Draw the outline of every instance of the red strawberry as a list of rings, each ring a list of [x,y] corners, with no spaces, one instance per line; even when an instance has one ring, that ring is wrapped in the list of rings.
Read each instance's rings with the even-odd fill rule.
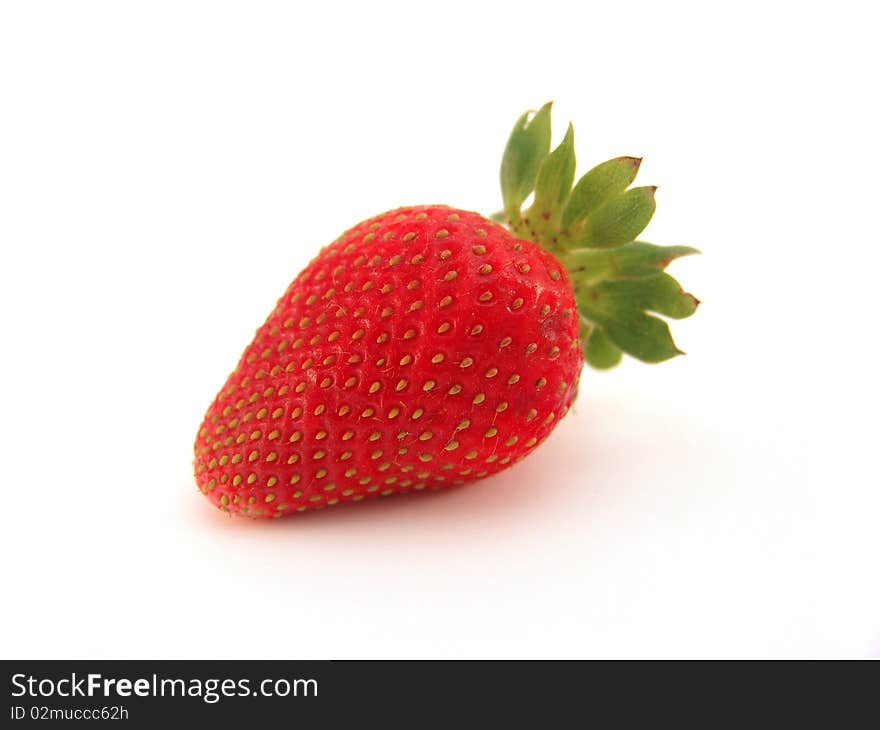
[[[479,215],[444,206],[403,207],[358,224],[324,249],[293,281],[255,337],[206,414],[194,447],[198,487],[220,508],[254,517],[274,517],[371,497],[443,488],[488,476],[520,460],[551,432],[572,403],[585,353],[578,331],[587,335],[586,358],[597,367],[614,364],[622,349],[646,360],[662,360],[678,351],[656,335],[666,324],[644,313],[647,308],[677,317],[693,302],[661,269],[670,259],[693,251],[631,242],[653,210],[653,196],[626,190],[634,175],[632,158],[620,158],[590,171],[571,191],[574,167],[572,134],[549,155],[549,104],[531,118],[524,115],[513,131],[501,170],[507,220],[513,230],[545,245],[520,238]],[[536,203],[522,216],[521,203],[534,189]]]

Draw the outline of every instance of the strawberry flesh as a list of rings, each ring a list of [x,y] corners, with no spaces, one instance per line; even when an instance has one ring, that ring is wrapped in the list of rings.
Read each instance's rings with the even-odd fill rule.
[[[574,296],[565,268],[552,254],[477,214],[440,205],[399,208],[358,224],[326,248],[296,277],[259,330],[208,410],[195,442],[195,469],[198,488],[219,508],[253,517],[276,517],[379,496],[446,488],[489,476],[519,461],[550,433],[572,403],[583,361]]]

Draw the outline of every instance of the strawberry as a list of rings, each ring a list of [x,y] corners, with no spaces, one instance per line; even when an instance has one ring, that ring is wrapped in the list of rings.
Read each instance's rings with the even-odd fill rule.
[[[593,168],[572,187],[575,167],[572,128],[557,149],[550,151],[550,104],[519,119],[504,152],[501,175],[505,227],[472,212],[439,205],[397,208],[356,225],[330,244],[294,279],[255,336],[207,412],[195,442],[195,472],[199,489],[220,509],[255,517],[275,517],[378,496],[446,488],[489,476],[521,460],[549,435],[571,406],[584,360],[598,368],[614,366],[625,352],[652,363],[678,354],[665,323],[647,310],[674,317],[689,316],[698,303],[662,270],[673,259],[696,251],[685,247],[661,247],[635,241],[654,211],[654,188],[630,188],[640,161],[634,158],[617,158]],[[534,203],[523,212],[522,203],[534,191]]]

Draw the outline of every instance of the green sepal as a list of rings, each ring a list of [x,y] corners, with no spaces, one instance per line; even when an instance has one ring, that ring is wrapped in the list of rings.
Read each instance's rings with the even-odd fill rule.
[[[584,358],[588,364],[597,369],[608,369],[614,367],[621,361],[623,353],[608,337],[603,328],[596,324],[588,325],[582,328],[582,340],[584,344]]]
[[[594,291],[616,303],[619,308],[634,308],[652,311],[676,319],[686,318],[694,313],[700,302],[692,295],[684,291],[678,282],[669,274],[662,272],[654,276],[638,279],[625,279],[604,281],[592,287]]]
[[[510,220],[519,220],[521,205],[534,189],[539,169],[550,148],[551,136],[551,101],[536,112],[527,112],[518,119],[509,137],[502,160],[500,178],[504,208]]]
[[[675,344],[665,321],[657,315],[680,319],[694,313],[700,302],[682,289],[676,280],[663,271],[672,260],[699,252],[687,246],[659,246],[635,240],[649,223],[655,210],[655,187],[632,187],[642,159],[622,156],[599,164],[588,172],[571,188],[575,175],[574,131],[570,125],[561,144],[550,153],[551,107],[549,103],[536,112],[528,112],[519,119],[510,136],[502,162],[501,177],[504,211],[491,216],[496,221],[506,224],[516,236],[534,241],[556,255],[568,270],[577,302],[585,361],[599,369],[616,366],[624,352],[645,362],[660,362],[682,353]],[[523,202],[534,192],[534,202],[526,212],[522,210]]]
[[[564,255],[563,260],[572,277],[581,283],[589,284],[608,279],[652,276],[663,270],[673,261],[679,258],[700,253],[697,249],[685,246],[660,246],[645,242],[636,241],[617,248],[608,250],[582,249],[571,250]]]
[[[574,237],[574,247],[610,248],[634,241],[649,223],[656,208],[654,196],[657,187],[650,186],[633,188],[611,198],[586,218],[581,229]]]
[[[663,247],[644,242],[633,242],[611,250],[587,249],[572,251],[565,255],[564,261],[572,279],[580,315],[589,323],[596,325],[614,346],[636,358],[648,362],[660,362],[681,353],[675,344],[666,323],[647,312],[651,312],[677,319],[688,317],[696,311],[699,301],[692,295],[684,291],[678,282],[662,270],[676,258],[697,253],[696,249],[683,246]],[[598,365],[589,356],[589,339],[585,347],[585,360],[595,367],[603,367],[601,358]]]
[[[628,354],[642,361],[652,363],[661,362],[683,353],[675,345],[666,322],[656,317],[647,314],[636,306],[592,288],[579,292],[577,298],[579,312],[591,321],[601,326],[615,345]]]
[[[573,127],[570,123],[561,144],[545,158],[539,170],[536,183],[534,202],[530,210],[536,216],[547,220],[558,226],[558,217],[564,203],[568,199],[574,177],[576,166]]]
[[[583,219],[610,199],[622,193],[635,180],[642,158],[628,157],[618,157],[599,164],[586,173],[575,185],[561,218],[562,229],[567,229]]]

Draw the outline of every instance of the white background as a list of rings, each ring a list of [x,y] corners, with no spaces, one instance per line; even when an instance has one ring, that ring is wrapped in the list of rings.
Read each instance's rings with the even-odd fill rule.
[[[4,657],[146,658],[878,656],[880,652],[880,494],[877,477],[876,317],[878,160],[875,26],[863,3],[614,3],[377,3],[7,2],[0,6],[0,211],[2,354],[0,362],[3,590],[0,653]],[[389,500],[295,519],[254,523],[226,517],[198,496],[191,473],[191,446],[203,412],[287,283],[319,247],[359,220],[397,205],[440,202],[488,213],[498,208],[497,167],[508,131],[519,113],[554,98],[556,135],[574,119],[581,171],[613,155],[644,155],[640,184],[659,184],[658,211],[644,237],[656,243],[694,245],[705,252],[670,269],[704,302],[696,317],[673,326],[686,358],[650,368],[632,361],[610,373],[585,372],[577,409],[532,458],[499,477],[441,496]]]

